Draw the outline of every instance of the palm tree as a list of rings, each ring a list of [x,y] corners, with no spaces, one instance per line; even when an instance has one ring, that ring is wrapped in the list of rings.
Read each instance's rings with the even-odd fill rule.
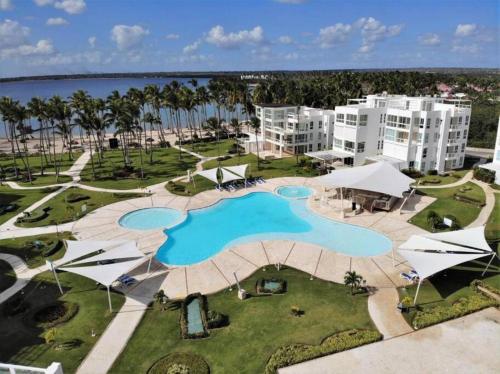
[[[235,134],[235,138],[234,136],[235,142],[235,146],[237,151],[238,159],[239,161],[240,157],[240,148],[238,142],[239,135],[241,131],[242,125],[242,123],[236,118],[232,118],[230,122],[230,126]]]
[[[250,126],[254,131],[256,144],[257,158],[257,170],[260,170],[260,161],[259,150],[258,135],[260,131],[261,126],[260,121],[257,117],[251,117],[250,120]]]
[[[14,144],[15,130],[15,121],[13,117],[13,112],[14,104],[13,100],[9,97],[3,97],[0,101],[0,113],[2,116],[2,120],[4,124],[6,136],[11,144],[11,153],[12,155],[15,174],[15,178],[18,179],[19,175],[19,171],[17,166],[16,157],[16,153]]]
[[[351,290],[351,295],[355,294],[354,293],[354,288],[358,289],[360,286],[363,279],[363,277],[355,272],[356,271],[347,271],[345,274],[344,278],[344,282],[345,286],[349,286]]]
[[[25,123],[31,116],[31,115],[24,105],[19,104],[19,102],[15,102],[11,110],[11,122],[17,124],[15,128],[19,131],[19,135],[21,138],[21,142],[23,145],[23,152],[21,152],[19,144],[18,137],[16,130],[14,130],[14,137],[17,150],[20,155],[24,165],[27,172],[28,179],[31,184],[32,180],[32,174],[29,162],[29,154],[27,146],[27,141],[26,137],[27,131]]]

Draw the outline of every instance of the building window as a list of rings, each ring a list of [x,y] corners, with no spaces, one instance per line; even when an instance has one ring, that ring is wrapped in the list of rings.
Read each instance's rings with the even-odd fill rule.
[[[368,115],[364,114],[362,115],[360,115],[359,122],[359,126],[366,126],[368,121]]]
[[[380,123],[383,123],[383,114],[380,114]]]
[[[467,144],[463,143],[461,145],[461,152],[464,152],[465,150],[465,145]]]
[[[357,145],[357,152],[359,153],[363,153],[365,149],[365,142],[359,142]]]
[[[312,150],[312,144],[309,144],[308,147],[308,151],[311,152]]]
[[[467,137],[467,130],[464,130],[463,137],[463,139],[466,139]]]
[[[342,148],[342,140],[334,137],[334,143],[335,147]]]
[[[424,137],[424,143],[428,143],[429,139],[429,135],[427,132]]]
[[[322,127],[322,121],[319,121],[318,124],[319,129],[323,128]]]
[[[322,144],[320,143],[318,143],[317,146],[317,150],[321,150],[321,148]]]
[[[421,171],[425,171],[426,162],[422,162],[421,165],[420,171],[421,169]]]
[[[350,114],[346,114],[346,124],[352,126],[356,126],[357,122],[357,115]]]
[[[385,132],[385,139],[391,141],[395,141],[395,135],[396,131],[392,129],[387,129]]]
[[[469,116],[466,116],[465,120],[465,124],[466,126],[469,125],[469,118],[470,120]]]
[[[355,143],[350,141],[345,141],[344,148],[345,151],[353,152],[354,151]]]
[[[427,156],[427,148],[423,148],[422,154],[422,158],[426,158]]]
[[[310,130],[313,130],[314,128],[314,123],[315,122],[311,121],[309,127]]]
[[[430,127],[431,119],[429,118],[427,118],[426,124],[426,128],[429,129]]]
[[[344,114],[342,113],[340,113],[336,115],[336,120],[337,122],[344,123]]]

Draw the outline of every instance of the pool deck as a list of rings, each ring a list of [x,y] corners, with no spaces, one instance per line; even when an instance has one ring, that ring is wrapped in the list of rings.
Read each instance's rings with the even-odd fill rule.
[[[161,287],[170,298],[180,298],[195,292],[210,294],[233,286],[235,282],[233,272],[241,279],[246,278],[259,268],[265,266],[285,265],[310,273],[312,277],[342,283],[345,272],[351,268],[364,276],[369,286],[376,288],[392,288],[407,284],[399,276],[400,272],[410,269],[395,252],[393,265],[393,251],[381,255],[369,257],[353,257],[308,243],[283,240],[263,240],[231,247],[200,263],[187,266],[166,266],[167,276]],[[336,200],[330,201],[328,205],[318,197],[321,187],[313,184],[314,179],[288,177],[273,179],[253,187],[233,192],[206,191],[191,197],[173,195],[164,189],[158,189],[154,195],[120,202],[97,209],[74,224],[72,230],[78,240],[100,240],[123,239],[136,240],[139,247],[144,253],[153,254],[167,238],[162,229],[148,230],[132,230],[120,226],[118,222],[121,216],[134,210],[150,207],[165,207],[185,211],[210,206],[225,198],[232,198],[255,192],[272,192],[281,185],[307,185],[319,193],[309,198],[308,204],[310,209],[323,216],[342,222],[369,228],[385,235],[392,241],[394,249],[411,235],[425,232],[416,226],[406,223],[408,219],[433,201],[432,198],[417,196],[407,203],[411,210],[401,213],[397,209],[391,212],[367,212],[354,216],[341,218],[340,202]]]

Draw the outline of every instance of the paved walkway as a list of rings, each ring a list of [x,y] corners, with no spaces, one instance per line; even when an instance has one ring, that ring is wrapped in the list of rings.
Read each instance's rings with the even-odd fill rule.
[[[399,301],[398,293],[396,288],[378,288],[368,299],[368,310],[371,318],[377,328],[383,335],[385,340],[391,338],[409,333],[413,331],[406,321],[403,317],[401,312],[396,307]]]
[[[13,269],[16,275],[16,282],[12,286],[0,293],[0,304],[8,299],[27,285],[30,280],[36,275],[46,270],[45,266],[40,267],[31,269],[27,267],[26,263],[20,258],[16,256],[4,253],[0,253],[0,260],[7,261]]]
[[[485,206],[481,210],[477,218],[470,224],[466,227],[470,228],[479,226],[486,225],[491,214],[495,206],[495,197],[494,190],[486,183],[474,179],[474,183],[480,186],[483,190],[485,194],[486,199],[485,200]]]
[[[444,373],[467,374],[471,373],[492,374],[497,373],[500,366],[500,312],[496,308],[491,308],[457,319],[443,323],[392,339],[382,341],[278,370],[279,374],[330,374],[343,373],[358,374],[372,373],[376,374],[427,373]]]

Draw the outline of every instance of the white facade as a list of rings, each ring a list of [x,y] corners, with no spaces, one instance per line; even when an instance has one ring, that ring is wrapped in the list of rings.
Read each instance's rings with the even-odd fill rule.
[[[351,100],[347,105],[335,107],[336,116],[334,130],[333,150],[352,153],[354,166],[362,165],[367,158],[379,156],[391,160],[402,168],[414,168],[421,171],[436,170],[440,173],[463,166],[470,119],[470,102],[466,100],[450,100],[434,97],[410,97],[402,95],[369,95],[364,99]]]
[[[318,151],[331,148],[332,144],[332,138],[334,111],[304,107],[291,106],[287,105],[264,104],[260,105],[256,105],[256,116],[261,120],[261,136],[263,143],[263,149],[274,154],[278,157],[282,157],[283,153],[294,154],[302,154],[308,152]]]
[[[500,116],[499,119],[496,138],[495,148],[493,158],[493,162],[481,165],[479,166],[481,167],[495,172],[495,184],[499,184],[500,186]]]

